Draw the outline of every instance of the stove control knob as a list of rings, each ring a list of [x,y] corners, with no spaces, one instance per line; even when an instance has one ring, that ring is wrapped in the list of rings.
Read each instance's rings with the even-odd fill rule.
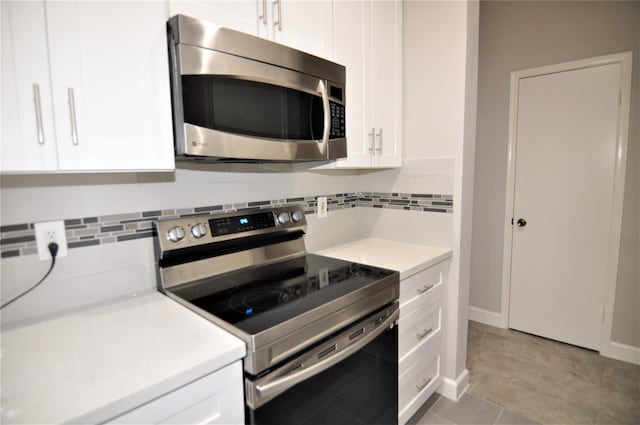
[[[301,220],[302,216],[300,212],[296,210],[291,213],[291,219],[295,224],[295,222],[299,222]]]
[[[279,214],[278,213],[277,219],[278,223],[282,224],[286,224],[289,220],[289,216],[287,213],[283,212]]]
[[[191,232],[194,237],[198,239],[206,235],[207,231],[206,227],[204,223],[198,223],[192,227]]]
[[[173,242],[178,242],[184,238],[185,236],[185,232],[182,226],[176,226],[169,229],[169,230],[167,234],[168,239]]]

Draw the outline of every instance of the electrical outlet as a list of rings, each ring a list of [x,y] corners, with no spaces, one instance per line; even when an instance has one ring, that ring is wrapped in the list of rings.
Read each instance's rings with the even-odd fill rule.
[[[320,218],[325,218],[327,215],[327,197],[318,197],[317,200],[317,217]]]
[[[51,255],[48,246],[51,242],[55,242],[58,246],[57,258],[67,256],[67,245],[64,221],[51,221],[49,222],[45,222],[35,223],[35,228],[36,240],[39,258],[41,260],[51,260]]]

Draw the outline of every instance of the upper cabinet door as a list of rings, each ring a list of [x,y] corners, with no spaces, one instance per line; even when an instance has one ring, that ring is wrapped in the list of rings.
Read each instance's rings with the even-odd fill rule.
[[[44,4],[40,2],[14,2],[2,1],[0,5],[2,38],[1,53],[1,117],[2,121],[1,144],[1,172],[9,172],[49,171],[57,169],[57,157],[50,84]]]
[[[402,162],[401,150],[402,56],[402,2],[398,0],[375,0],[373,1],[335,1],[334,8],[335,61],[345,65],[347,78],[346,91],[346,121],[348,152],[348,157],[317,167],[322,168],[383,168],[400,167]]]
[[[334,6],[335,61],[346,66],[346,131],[348,147],[348,157],[326,165],[322,168],[369,168],[372,164],[373,140],[370,127],[372,108],[371,103],[367,101],[367,93],[370,89],[370,80],[366,76],[369,69],[370,29],[370,21],[366,18],[370,15],[371,3],[364,1],[337,1]]]
[[[271,28],[273,41],[331,60],[334,56],[333,45],[333,27],[334,22],[333,12],[334,2],[325,0],[280,0],[267,2],[271,7]]]
[[[200,0],[169,0],[169,16],[171,17],[177,14],[182,14],[194,18],[210,22],[220,26],[229,28],[247,33],[253,35],[258,35],[262,32],[266,31],[267,23],[267,16],[262,17],[269,5],[271,5],[272,1],[254,0],[240,0],[222,1]]]
[[[402,162],[401,149],[401,131],[402,123],[401,119],[402,67],[402,2],[398,0],[390,1],[371,1],[372,39],[372,50],[370,66],[371,86],[372,124],[375,129],[375,155],[374,164],[379,167],[400,167]]]
[[[162,2],[53,2],[46,2],[46,10],[52,86],[60,170],[139,170],[170,169],[174,167],[166,28],[166,5]]]

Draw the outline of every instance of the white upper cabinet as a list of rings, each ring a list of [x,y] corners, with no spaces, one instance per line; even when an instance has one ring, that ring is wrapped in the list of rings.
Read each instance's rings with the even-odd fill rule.
[[[57,171],[57,156],[48,57],[45,12],[41,2],[0,2],[2,32],[1,83],[1,117],[2,121],[1,144],[1,168],[3,172],[9,170],[18,172],[27,171]]]
[[[270,27],[272,40],[330,60],[334,58],[333,43],[333,9],[334,5],[332,1],[326,0],[315,1],[303,0],[280,0],[276,2],[270,1],[266,3],[272,5],[272,9],[268,10],[271,18]]]
[[[200,0],[169,0],[169,17],[180,14],[205,21],[213,23],[220,26],[240,31],[254,35],[258,35],[259,25],[262,21],[259,17],[258,2],[255,0],[238,0],[222,1]],[[262,1],[259,6],[262,7]]]
[[[233,1],[188,0],[169,0],[169,15],[181,14],[261,37],[328,59],[333,59],[333,2],[329,0],[240,0]]]
[[[348,151],[348,157],[317,168],[383,168],[400,167],[402,163],[401,147],[402,37],[402,2],[398,0],[382,0],[380,1],[335,1],[334,6],[335,61],[346,66],[347,73],[346,96],[347,109],[346,120]]]
[[[402,3],[398,0],[392,1],[373,1],[371,11],[371,52],[368,70],[371,74],[371,84],[367,93],[371,95],[369,101],[372,106],[372,115],[370,127],[375,128],[373,165],[379,167],[398,167],[402,165],[401,145],[402,65]]]
[[[68,2],[48,1],[43,3],[15,2],[2,2],[3,44],[2,56],[3,122],[16,118],[10,127],[2,132],[2,172],[90,171],[169,170],[174,168],[166,31],[166,5],[161,2]]]

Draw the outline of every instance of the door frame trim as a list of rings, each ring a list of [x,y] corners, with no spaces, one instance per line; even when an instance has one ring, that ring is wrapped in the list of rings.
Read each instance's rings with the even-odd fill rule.
[[[516,141],[517,119],[517,107],[519,96],[519,83],[521,79],[542,75],[619,63],[621,67],[621,96],[617,135],[612,206],[612,213],[609,224],[609,236],[607,266],[604,299],[604,313],[600,344],[600,350],[604,355],[611,354],[608,349],[611,345],[611,339],[618,269],[625,182],[630,109],[632,67],[632,52],[624,52],[511,72],[510,86],[507,165],[503,251],[501,315],[503,328],[508,328],[509,316],[509,303],[511,284],[511,266],[513,227],[511,223],[514,208]]]

